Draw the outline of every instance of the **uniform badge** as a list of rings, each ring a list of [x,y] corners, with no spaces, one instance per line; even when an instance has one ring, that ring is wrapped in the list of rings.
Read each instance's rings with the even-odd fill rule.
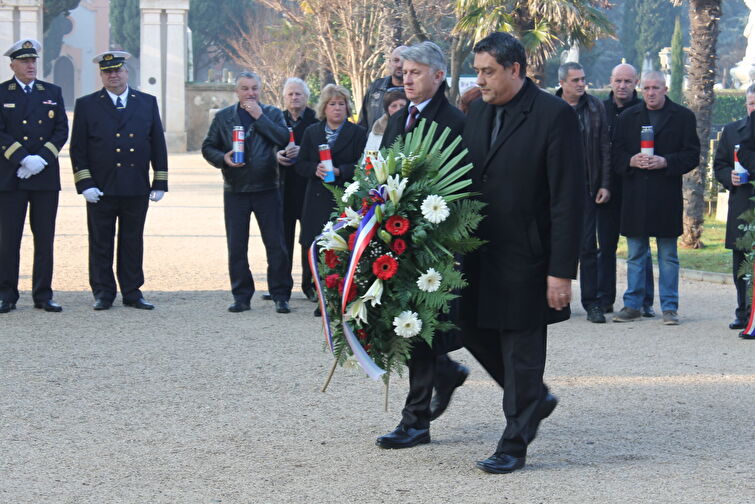
[[[374,92],[372,96],[372,99],[376,101],[380,99],[381,95],[382,94],[378,91],[376,92]]]
[[[55,117],[55,113],[54,110],[50,110],[48,113],[49,118],[52,119]]]
[[[15,103],[5,103],[3,104],[4,108],[15,108]]]
[[[22,48],[27,49],[32,48],[33,46],[33,44],[29,41],[27,41],[23,43]]]

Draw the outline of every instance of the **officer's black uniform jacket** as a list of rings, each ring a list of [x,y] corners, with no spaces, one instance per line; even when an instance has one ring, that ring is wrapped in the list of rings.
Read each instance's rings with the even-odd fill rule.
[[[0,85],[0,147],[2,151],[0,158],[0,191],[27,190],[60,190],[60,180],[58,155],[68,138],[68,123],[60,87],[40,80],[35,80],[32,93],[27,95],[13,77]],[[16,174],[22,160],[29,155],[40,155],[48,164],[40,173],[27,179],[19,179]]]
[[[129,88],[125,111],[117,111],[107,91],[104,89],[77,99],[75,107],[70,148],[70,152],[77,192],[81,193],[88,188],[97,187],[107,196],[145,196],[152,190],[168,191],[167,150],[163,129],[155,96]],[[154,171],[153,182],[149,182],[149,170],[150,162]]]

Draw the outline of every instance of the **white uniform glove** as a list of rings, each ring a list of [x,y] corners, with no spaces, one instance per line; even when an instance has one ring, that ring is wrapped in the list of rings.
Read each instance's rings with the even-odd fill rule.
[[[21,179],[27,179],[31,177],[32,175],[31,171],[22,164],[18,169],[17,172],[17,177]]]
[[[30,175],[35,175],[39,173],[44,169],[47,164],[41,156],[37,155],[30,155],[25,157],[22,161],[22,165],[32,174]]]
[[[149,196],[149,199],[154,202],[156,202],[160,201],[163,197],[165,193],[165,191],[159,190],[152,190]]]
[[[90,188],[83,191],[82,194],[88,203],[97,203],[101,197],[104,193],[99,190],[100,189],[96,188]]]

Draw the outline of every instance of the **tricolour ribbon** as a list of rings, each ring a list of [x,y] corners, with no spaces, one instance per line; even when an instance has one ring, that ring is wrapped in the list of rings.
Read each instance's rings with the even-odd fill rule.
[[[349,263],[344,281],[341,312],[342,324],[346,340],[350,347],[355,358],[364,371],[373,379],[377,380],[385,371],[376,364],[362,346],[349,324],[343,319],[346,307],[349,291],[352,286],[357,265],[364,251],[377,230],[378,225],[375,213],[377,205],[373,205],[363,217],[357,230],[353,249],[350,255]],[[333,337],[330,321],[326,307],[325,297],[319,268],[317,243],[325,234],[321,234],[314,240],[309,249],[308,258],[315,286],[318,296],[318,301],[323,321],[323,329],[326,340],[332,352],[334,352]],[[336,222],[331,230],[335,231],[346,225],[346,221]]]
[[[740,336],[745,335],[743,336],[748,336],[752,337],[755,332],[755,303],[751,303],[751,310],[748,322],[746,326],[740,334]],[[753,268],[753,274],[752,281],[755,282],[755,262]]]

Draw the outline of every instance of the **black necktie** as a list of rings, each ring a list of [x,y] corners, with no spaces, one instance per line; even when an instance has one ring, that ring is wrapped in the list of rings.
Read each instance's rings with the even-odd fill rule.
[[[496,107],[496,115],[494,119],[494,125],[491,136],[490,143],[491,147],[495,142],[499,135],[502,129],[504,117],[504,107]]]
[[[411,130],[411,129],[414,125],[420,112],[418,108],[416,106],[412,105],[410,109],[409,117],[407,125],[405,129],[407,131]]]
[[[117,99],[115,105],[115,106],[118,111],[122,111],[125,108],[122,101],[120,97],[117,97]]]
[[[24,90],[26,94],[31,94],[32,90],[30,86],[28,84],[24,86]]]

